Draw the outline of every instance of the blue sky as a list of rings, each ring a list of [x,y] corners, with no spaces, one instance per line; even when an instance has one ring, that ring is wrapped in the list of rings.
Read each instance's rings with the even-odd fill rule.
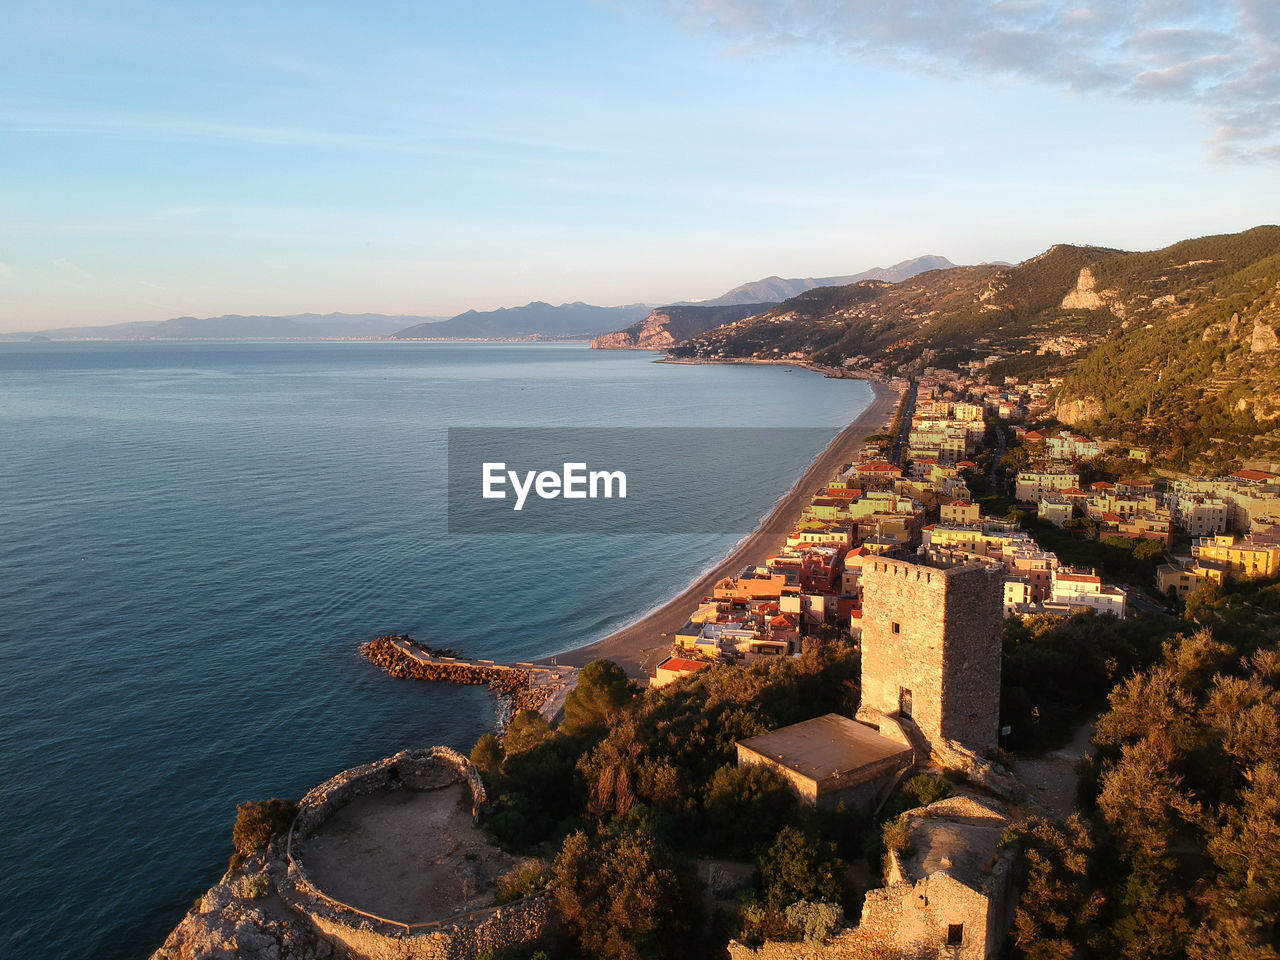
[[[540,300],[612,304],[710,297],[751,278],[843,274],[932,252],[959,262],[1024,259],[1060,241],[1139,249],[1280,220],[1280,5],[1263,1],[1101,0],[1097,3],[827,0],[679,0],[462,4],[422,3],[64,2],[9,0],[0,14],[0,331],[230,313],[371,312],[442,315]]]

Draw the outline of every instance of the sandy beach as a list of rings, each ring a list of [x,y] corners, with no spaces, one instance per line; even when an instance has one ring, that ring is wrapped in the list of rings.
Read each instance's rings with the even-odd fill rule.
[[[674,632],[683,626],[702,598],[711,594],[715,583],[726,576],[735,575],[750,564],[757,564],[776,553],[785,542],[785,534],[776,533],[780,528],[790,529],[816,491],[827,484],[844,464],[854,460],[865,438],[881,431],[892,417],[899,399],[898,393],[883,383],[872,380],[873,399],[864,412],[835,437],[761,523],[759,528],[744,540],[723,560],[653,612],[592,644],[559,655],[558,662],[580,666],[599,658],[611,659],[637,678],[649,675],[659,661],[669,653]]]

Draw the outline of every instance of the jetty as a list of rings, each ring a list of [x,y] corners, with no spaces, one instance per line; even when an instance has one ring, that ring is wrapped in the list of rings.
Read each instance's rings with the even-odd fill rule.
[[[528,709],[542,713],[550,722],[562,715],[565,698],[576,683],[578,668],[567,664],[528,662],[505,663],[484,659],[470,659],[428,647],[405,635],[380,636],[361,647],[361,654],[391,675],[397,677],[467,685],[487,685],[499,700],[499,727],[505,727],[507,721],[517,712]]]

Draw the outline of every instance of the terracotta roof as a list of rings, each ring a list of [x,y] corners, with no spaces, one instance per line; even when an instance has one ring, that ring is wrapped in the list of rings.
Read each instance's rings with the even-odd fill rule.
[[[1232,474],[1233,477],[1249,481],[1258,482],[1277,478],[1276,474],[1250,469],[1243,469]]]
[[[687,672],[695,672],[711,665],[706,662],[674,657],[669,657],[658,665],[656,669]]]

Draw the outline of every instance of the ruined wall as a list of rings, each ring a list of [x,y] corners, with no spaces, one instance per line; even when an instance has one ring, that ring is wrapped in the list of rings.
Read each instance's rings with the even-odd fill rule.
[[[901,690],[911,690],[911,718],[932,746],[950,738],[980,754],[995,750],[997,746],[1003,588],[1000,574],[980,563],[944,569],[879,558],[863,568],[862,704],[887,715],[899,712]]]
[[[310,835],[336,811],[356,797],[399,784],[418,789],[433,789],[461,781],[468,783],[472,798],[472,815],[477,818],[486,796],[480,776],[468,759],[450,748],[435,747],[424,750],[401,752],[389,758],[344,771],[305,794],[287,841],[286,853],[271,878],[285,903],[304,916],[325,940],[342,946],[354,957],[363,960],[474,960],[483,951],[530,943],[554,928],[556,920],[549,894],[543,893],[516,902],[428,923],[408,925],[365,914],[327,896],[309,877],[304,864],[292,855],[293,841]]]
[[[407,931],[348,916],[337,916],[322,908],[309,912],[308,917],[325,938],[344,947],[352,956],[361,960],[475,960],[482,952],[531,943],[554,927],[556,920],[549,894],[544,893],[502,906],[452,919],[427,928],[417,928]]]

